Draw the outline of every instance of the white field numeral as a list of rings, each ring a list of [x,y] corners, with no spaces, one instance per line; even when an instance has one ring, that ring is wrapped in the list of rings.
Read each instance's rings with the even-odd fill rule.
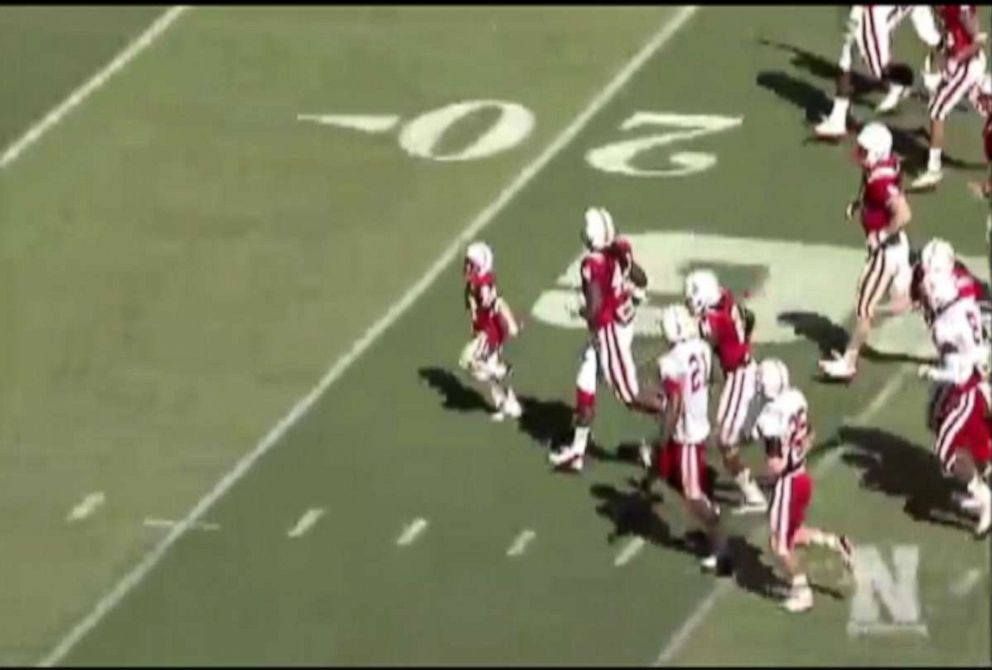
[[[637,156],[646,152],[678,142],[728,130],[742,124],[744,118],[714,115],[684,114],[665,112],[638,111],[631,116],[619,127],[623,132],[647,126],[658,127],[673,127],[679,130],[661,132],[612,143],[590,150],[586,155],[587,162],[594,168],[609,173],[637,177],[681,177],[701,172],[714,166],[718,160],[712,153],[683,151],[671,154],[667,159],[677,167],[662,169],[649,169],[635,166],[634,161]]]

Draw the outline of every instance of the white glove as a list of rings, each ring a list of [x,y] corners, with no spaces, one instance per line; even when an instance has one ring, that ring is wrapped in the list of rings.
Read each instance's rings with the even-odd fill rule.
[[[917,370],[917,376],[923,379],[931,379],[934,371],[933,367],[929,365],[921,365]]]

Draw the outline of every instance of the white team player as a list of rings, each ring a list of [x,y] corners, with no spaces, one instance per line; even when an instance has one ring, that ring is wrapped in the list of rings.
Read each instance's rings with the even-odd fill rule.
[[[848,31],[845,35],[840,58],[838,63],[841,69],[837,84],[837,92],[831,112],[814,130],[816,135],[824,139],[839,139],[847,133],[847,120],[853,88],[851,72],[852,62],[852,48],[856,45],[862,60],[875,80],[888,83],[888,93],[877,107],[878,112],[890,112],[908,95],[913,73],[907,66],[899,66],[891,61],[891,41],[894,31],[906,17],[910,17],[918,37],[934,52],[941,40],[930,6],[854,5],[851,9],[848,21]],[[924,82],[932,86],[932,75],[924,74]],[[931,58],[929,54],[923,69],[929,69]]]
[[[725,574],[730,570],[725,537],[721,528],[719,513],[710,495],[706,472],[705,450],[710,431],[710,423],[708,418],[709,382],[712,366],[712,356],[709,344],[700,338],[698,324],[683,304],[666,306],[662,312],[662,331],[671,348],[659,359],[658,367],[665,403],[660,439],[654,460],[658,473],[682,498],[689,515],[705,529],[709,540],[709,552],[702,562],[703,568]]]
[[[852,545],[847,537],[805,525],[805,516],[813,494],[813,481],[806,467],[806,458],[815,436],[810,425],[808,402],[803,393],[790,385],[788,369],[779,359],[764,359],[759,367],[760,386],[767,401],[758,418],[756,430],[757,436],[765,441],[769,474],[775,482],[769,517],[770,531],[770,547],[784,569],[790,581],[790,591],[782,606],[790,612],[801,612],[813,607],[813,595],[808,578],[794,551],[796,546],[822,546],[837,552],[850,570],[852,559]]]
[[[945,475],[954,477],[965,489],[968,495],[957,498],[963,509],[978,514],[974,533],[981,538],[992,526],[992,492],[981,477],[992,459],[992,437],[989,424],[989,408],[992,401],[992,390],[989,386],[989,358],[992,352],[981,328],[979,310],[973,299],[961,299],[951,274],[935,272],[924,279],[925,290],[934,312],[931,333],[940,358],[939,366],[924,365],[919,368],[919,376],[937,384],[941,399],[928,408],[928,422],[936,426],[935,452]]]

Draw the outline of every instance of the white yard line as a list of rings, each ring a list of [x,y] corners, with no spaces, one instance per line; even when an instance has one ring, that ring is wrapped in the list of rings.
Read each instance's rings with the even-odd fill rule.
[[[981,581],[983,574],[981,570],[973,567],[962,575],[949,586],[949,593],[958,600],[965,598],[974,588]]]
[[[397,546],[407,546],[415,542],[418,538],[426,529],[429,524],[427,520],[423,518],[417,518],[405,527],[396,541]]]
[[[734,584],[733,579],[720,579],[666,642],[653,663],[654,666],[669,665],[710,613],[717,602],[731,590]],[[908,367],[904,367],[894,374],[868,406],[851,420],[844,420],[843,425],[860,425],[865,423],[889,402],[912,372]],[[839,461],[844,450],[839,446],[818,461],[810,470],[814,478],[824,477]],[[749,535],[749,540],[754,535],[766,530],[764,524],[760,524]]]
[[[635,537],[627,543],[615,558],[614,563],[614,567],[622,567],[632,560],[644,547],[646,543],[644,539],[640,537]]]
[[[155,518],[146,518],[143,522],[143,526],[151,528],[171,528],[177,525],[180,521]],[[197,522],[190,529],[209,531],[215,531],[220,530],[219,524],[208,522]]]
[[[324,508],[311,508],[306,511],[297,522],[293,528],[288,531],[287,536],[290,538],[297,538],[302,536],[308,532],[317,522],[322,517],[325,512]]]
[[[0,158],[0,170],[8,168],[22,153],[54,127],[68,114],[125,67],[138,55],[158,39],[189,7],[175,5],[161,15],[139,36],[133,41],[108,64],[82,85],[71,93],[63,102],[53,109],[4,150]]]
[[[66,518],[68,523],[72,523],[84,520],[93,514],[105,501],[106,497],[103,492],[95,492],[87,495],[76,505],[70,511]]]
[[[525,529],[516,537],[506,553],[507,557],[515,557],[523,555],[529,545],[536,537],[536,532],[530,529]]]
[[[304,416],[330,386],[422,296],[442,273],[462,252],[464,246],[494,219],[512,199],[524,189],[543,168],[574,140],[596,114],[605,107],[647,61],[677,33],[695,13],[698,7],[681,7],[590,101],[569,125],[486,206],[449,245],[426,271],[352,346],[347,352],[337,359],[313,388],[296,402],[286,415],[197,502],[180,524],[176,526],[109,590],[55,646],[39,663],[43,666],[56,665],[109,612],[154,568],[177,540],[265,454]]]

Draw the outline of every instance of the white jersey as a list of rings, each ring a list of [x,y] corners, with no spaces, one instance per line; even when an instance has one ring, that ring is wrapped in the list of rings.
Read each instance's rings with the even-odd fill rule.
[[[804,467],[807,447],[805,443],[810,431],[807,400],[802,392],[796,388],[788,388],[777,397],[765,405],[757,421],[757,429],[759,436],[767,440],[776,440],[781,446],[781,457],[786,459],[785,473],[795,472]]]
[[[682,401],[681,411],[676,423],[673,439],[683,445],[701,444],[709,437],[710,425],[708,417],[709,382],[712,366],[712,356],[709,344],[698,337],[675,344],[659,361],[659,368],[662,382],[667,392],[680,394]]]
[[[936,314],[931,325],[931,335],[941,361],[941,381],[960,384],[969,380],[976,369],[985,369],[988,364],[989,346],[983,331],[981,314],[976,302],[972,299],[958,299]]]

